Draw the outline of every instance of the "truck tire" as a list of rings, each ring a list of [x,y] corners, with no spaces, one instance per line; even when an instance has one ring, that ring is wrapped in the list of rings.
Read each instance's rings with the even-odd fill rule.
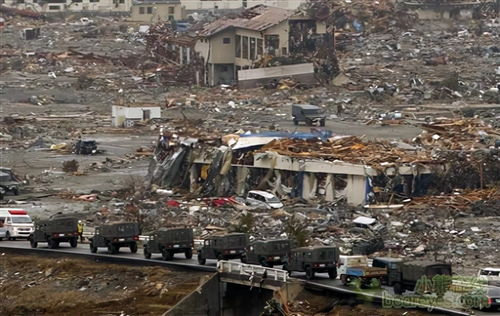
[[[77,238],[73,238],[69,240],[71,241],[69,242],[71,247],[74,248],[76,248],[78,244]]]
[[[30,244],[31,248],[37,248],[38,243],[37,242],[32,239],[34,238],[30,238]]]
[[[201,252],[199,252],[197,258],[198,263],[201,265],[205,265],[206,261],[207,260],[203,257]]]
[[[151,255],[152,255],[150,251],[149,251],[147,247],[146,248],[145,246],[143,251],[145,259],[151,259]]]
[[[320,126],[323,127],[325,126],[325,119],[322,119],[320,122]]]
[[[401,283],[398,282],[393,285],[394,293],[398,295],[402,295],[404,292],[404,290]]]
[[[334,267],[332,270],[331,268],[328,272],[329,278],[332,279],[336,279],[337,277],[337,271]]]
[[[287,271],[289,277],[290,275],[291,277],[292,271],[288,270],[288,264],[286,263],[284,263],[282,267],[282,271],[283,270]]]
[[[241,263],[247,264],[245,263],[247,263],[247,259],[246,255],[243,255],[240,259]]]
[[[311,266],[307,266],[305,269],[306,275],[306,279],[310,280],[314,279],[315,273]]]
[[[90,249],[91,253],[97,253],[98,248],[95,246],[94,245],[92,241],[90,244]]]
[[[184,254],[185,254],[186,259],[191,259],[193,254],[192,251],[192,250],[193,249],[190,248],[186,249]]]
[[[313,121],[309,119],[306,119],[306,125],[308,126],[312,126],[313,125]]]
[[[162,251],[162,258],[164,261],[168,261],[173,259],[173,253],[171,251],[164,249]]]
[[[115,254],[118,253],[118,248],[114,245],[111,243],[109,243],[107,247],[108,248],[108,252],[111,254]]]
[[[48,243],[48,247],[51,249],[55,249],[59,246],[59,242],[56,241],[51,238],[49,238],[47,242]]]
[[[138,248],[137,243],[134,242],[134,243],[129,246],[131,253],[137,253]]]
[[[293,122],[293,123],[295,126],[299,125],[299,124],[298,120],[294,119]]]
[[[348,284],[348,279],[347,275],[343,274],[341,274],[340,277],[340,279],[342,283],[344,286]]]
[[[6,241],[7,240],[9,241],[13,239],[10,237],[10,234],[8,230],[6,233],[5,239],[6,237]]]

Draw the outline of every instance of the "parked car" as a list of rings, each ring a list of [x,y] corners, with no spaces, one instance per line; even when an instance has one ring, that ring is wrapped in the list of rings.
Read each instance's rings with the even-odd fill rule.
[[[488,268],[483,268],[478,271],[478,279],[486,281],[488,285],[500,286],[500,268],[486,267]]]
[[[404,293],[407,290],[414,290],[418,280],[425,276],[431,279],[436,275],[447,275],[451,276],[452,272],[452,268],[450,264],[432,261],[408,261],[399,263],[388,269],[387,282],[388,286],[393,286],[395,293],[399,295]]]
[[[339,262],[339,256],[340,252],[337,247],[332,247],[316,246],[314,247],[304,247],[292,249],[289,254],[287,260],[283,265],[283,269],[288,271],[289,274],[295,271],[306,273],[306,278],[310,280],[314,278],[316,273],[320,273],[324,272],[328,273],[330,279],[335,279],[337,276],[337,266]]]
[[[274,240],[256,241],[251,243],[246,249],[242,259],[243,262],[251,264],[259,264],[265,267],[272,267],[275,265],[282,265],[286,261],[286,257],[292,247],[292,242],[288,239],[276,239]]]
[[[89,238],[90,242],[90,249],[92,253],[96,253],[99,247],[107,247],[109,253],[114,254],[118,253],[121,247],[129,247],[132,253],[137,253],[137,243],[140,233],[139,226],[137,223],[129,222],[122,222],[118,223],[113,223],[100,226],[95,229],[94,237]]]
[[[224,235],[217,235],[211,236],[204,240],[202,248],[198,250],[198,263],[202,265],[206,264],[206,259],[211,259],[224,260],[242,258],[248,243],[249,238],[247,234],[241,233],[231,233]]]
[[[280,199],[273,194],[265,191],[256,190],[252,190],[248,192],[246,199],[246,203],[252,206],[268,209],[278,209],[283,207],[283,204]]]
[[[294,125],[298,125],[300,122],[304,122],[306,125],[310,126],[318,122],[320,126],[325,126],[326,119],[325,110],[319,106],[307,104],[292,104],[292,113],[293,121]]]
[[[187,259],[192,259],[193,235],[193,230],[190,228],[161,228],[148,237],[147,241],[144,244],[144,256],[146,259],[150,259],[153,253],[161,253],[163,260],[172,260],[175,253],[183,253]]]
[[[367,257],[362,255],[357,255],[353,256],[340,256],[340,265],[338,271],[342,284],[346,285],[352,282],[359,282],[358,285],[359,287],[372,285],[375,284],[379,286],[387,275],[387,269],[385,268],[369,266],[368,263]]]
[[[39,242],[47,242],[49,248],[53,249],[59,247],[60,242],[69,242],[70,246],[74,248],[77,247],[78,235],[78,218],[70,215],[57,214],[46,220],[40,220],[35,223],[35,230],[29,237],[30,244],[31,248],[37,248]]]
[[[486,286],[477,288],[461,296],[460,300],[464,308],[482,310],[500,310],[500,287],[494,286]]]
[[[0,186],[1,190],[0,194],[2,197],[8,193],[10,192],[15,195],[18,195],[24,182],[16,176],[10,168],[0,167]]]

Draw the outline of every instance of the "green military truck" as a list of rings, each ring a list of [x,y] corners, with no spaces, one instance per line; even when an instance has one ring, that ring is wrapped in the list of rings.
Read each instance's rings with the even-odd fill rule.
[[[292,247],[291,241],[287,239],[275,239],[277,240],[256,241],[251,243],[246,249],[242,259],[243,262],[251,264],[259,264],[265,267],[272,267],[275,265],[282,265],[286,261],[286,257]]]
[[[92,253],[96,253],[99,247],[106,247],[109,253],[114,254],[118,253],[121,247],[129,247],[132,253],[137,253],[137,242],[139,239],[140,231],[138,223],[128,222],[121,222],[117,223],[106,224],[99,227],[95,228],[94,236],[90,238],[90,249]]]
[[[287,260],[283,265],[283,269],[288,271],[289,274],[295,271],[306,273],[306,278],[309,280],[314,278],[316,273],[328,273],[330,279],[335,279],[337,276],[337,267],[339,260],[340,251],[337,247],[327,246],[317,246],[313,247],[304,247],[292,249],[289,254]]]
[[[388,267],[387,270],[388,273],[387,278],[387,284],[393,287],[395,294],[401,295],[407,290],[414,290],[417,284],[424,276],[430,281],[435,275],[441,275],[452,276],[452,268],[450,264],[432,261],[406,261]]]
[[[172,260],[175,253],[183,253],[187,259],[192,259],[192,249],[194,241],[193,238],[193,230],[190,228],[161,228],[148,237],[147,241],[144,244],[144,256],[146,259],[150,259],[153,253],[161,253],[163,260]]]
[[[226,260],[231,259],[242,258],[248,243],[249,238],[247,234],[241,233],[229,233],[231,234],[209,236],[211,237],[205,239],[202,247],[198,251],[198,263],[202,265],[206,264],[206,259]]]
[[[37,248],[39,242],[46,242],[49,248],[53,249],[58,248],[61,242],[68,242],[72,248],[77,247],[78,233],[78,218],[70,215],[56,214],[48,219],[36,221],[34,231],[28,238],[31,248]]]

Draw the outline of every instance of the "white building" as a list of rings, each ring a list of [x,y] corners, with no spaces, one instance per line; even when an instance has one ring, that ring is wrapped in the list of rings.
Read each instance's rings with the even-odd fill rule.
[[[130,11],[132,4],[132,0],[48,0],[44,1],[32,0],[3,0],[6,2],[2,5],[19,9],[30,9],[36,12],[44,13],[65,12],[96,12],[98,11],[102,13],[121,13]]]
[[[206,0],[181,0],[181,4],[185,7],[186,10],[201,10],[224,9],[230,9],[249,8],[258,5],[262,4],[267,6],[276,7],[289,10],[294,10],[298,8],[301,4],[307,2],[307,0],[212,0],[214,1]]]
[[[145,121],[147,120],[161,118],[161,109],[159,106],[149,105],[131,105],[127,106],[113,105],[112,108],[112,125],[115,127],[130,127],[134,125],[136,121]]]

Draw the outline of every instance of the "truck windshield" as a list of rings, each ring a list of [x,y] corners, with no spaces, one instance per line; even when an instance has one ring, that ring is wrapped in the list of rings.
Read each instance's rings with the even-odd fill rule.
[[[12,217],[12,222],[15,223],[32,223],[32,221],[30,217],[26,216],[27,217]]]

